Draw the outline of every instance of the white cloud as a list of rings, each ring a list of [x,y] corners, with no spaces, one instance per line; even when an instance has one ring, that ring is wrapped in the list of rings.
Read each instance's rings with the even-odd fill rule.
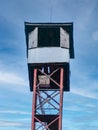
[[[12,127],[18,127],[19,128],[20,127],[22,129],[27,128],[25,129],[29,128],[27,129],[30,130],[30,123],[28,122],[29,123],[25,122],[21,122],[15,121],[1,120],[0,123],[0,127],[7,127],[5,128]]]
[[[88,90],[81,88],[72,88],[71,91],[71,93],[79,95],[85,97],[89,98],[98,99],[98,95],[95,94],[97,93],[95,93],[88,89]]]
[[[94,32],[93,32],[92,36],[95,41],[98,41],[98,30]]]
[[[0,121],[0,127],[4,127],[15,126],[19,126],[17,127],[21,126],[21,123],[17,122],[5,121]]]
[[[31,121],[31,118],[18,118],[15,120],[20,121],[27,121],[25,122]]]
[[[89,103],[85,105],[90,108],[95,108],[96,106],[96,105]]]
[[[24,111],[20,111],[8,110],[0,110],[0,113],[5,114],[19,114],[26,115],[30,114],[31,116],[31,113],[29,112]]]
[[[63,110],[67,111],[65,110],[72,111],[81,111],[81,108],[77,106],[70,106],[72,107],[68,106],[70,107],[67,106],[63,108]]]
[[[11,72],[8,72],[0,71],[0,83],[5,83],[9,84],[7,83],[11,84],[22,85],[27,85],[27,84],[25,80],[26,79],[24,79],[16,74]]]
[[[96,72],[91,68],[85,71],[85,69],[82,69],[80,65],[78,63],[78,66],[72,67],[73,72],[72,72],[73,74],[71,78],[71,91],[69,91],[73,94],[79,95],[87,98],[98,99],[98,94],[96,90],[98,90],[98,80],[94,77],[92,77],[92,73],[93,74]],[[78,69],[73,69],[76,68]]]

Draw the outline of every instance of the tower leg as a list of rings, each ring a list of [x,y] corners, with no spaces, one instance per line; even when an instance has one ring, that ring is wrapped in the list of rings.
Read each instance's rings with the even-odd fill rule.
[[[60,74],[60,109],[59,113],[60,111],[59,116],[59,130],[62,130],[62,114],[63,100],[63,73],[64,73],[62,68],[61,67]]]
[[[32,121],[31,130],[35,130],[35,118],[36,104],[36,89],[37,75],[37,69],[35,69],[34,72],[34,82],[33,95],[33,101],[32,105],[33,103],[32,112]]]

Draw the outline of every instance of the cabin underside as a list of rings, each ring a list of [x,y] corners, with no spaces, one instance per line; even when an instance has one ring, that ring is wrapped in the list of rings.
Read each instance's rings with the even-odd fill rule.
[[[54,89],[58,89],[58,85],[53,82],[54,79],[59,85],[60,81],[60,68],[63,68],[64,70],[64,79],[63,83],[64,85],[63,87],[63,91],[70,91],[70,76],[69,63],[44,63],[40,64],[42,63],[38,64],[34,63],[35,64],[30,63],[32,64],[28,64],[29,75],[30,91],[33,91],[34,75],[34,69],[37,69],[37,82],[39,83],[39,87],[42,89],[47,89],[51,88]]]

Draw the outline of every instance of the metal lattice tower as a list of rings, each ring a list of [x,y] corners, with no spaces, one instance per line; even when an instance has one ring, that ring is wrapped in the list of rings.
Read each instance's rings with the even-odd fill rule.
[[[25,29],[26,37],[27,49],[28,69],[29,75],[30,91],[33,91],[32,115],[32,117],[31,130],[62,130],[62,120],[63,100],[63,93],[70,90],[70,75],[69,60],[70,58],[74,58],[73,39],[73,23],[25,23]]]
[[[35,69],[34,72],[34,82],[33,99],[32,116],[32,130],[61,130],[62,128],[62,112],[63,90],[63,69],[61,68],[57,68],[59,69],[54,70],[50,75],[45,73],[44,71],[44,73],[39,69]],[[37,77],[37,73],[39,72],[43,74],[48,78],[50,78],[48,79],[52,81],[51,82],[55,83],[56,87],[55,89],[50,86],[49,87],[49,88],[43,86],[39,83],[36,81],[38,81]],[[59,83],[56,81],[54,81],[56,80],[50,77],[58,71],[60,71],[60,79]]]

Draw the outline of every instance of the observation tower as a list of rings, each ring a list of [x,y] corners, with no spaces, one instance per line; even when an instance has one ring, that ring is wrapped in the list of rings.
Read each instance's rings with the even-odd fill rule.
[[[74,58],[73,36],[73,23],[31,23],[25,22],[26,46],[27,44],[27,58],[28,70],[30,87],[30,91],[33,92],[32,114],[32,117],[31,130],[62,130],[62,120],[63,100],[63,93],[67,91],[70,91],[70,59]]]

